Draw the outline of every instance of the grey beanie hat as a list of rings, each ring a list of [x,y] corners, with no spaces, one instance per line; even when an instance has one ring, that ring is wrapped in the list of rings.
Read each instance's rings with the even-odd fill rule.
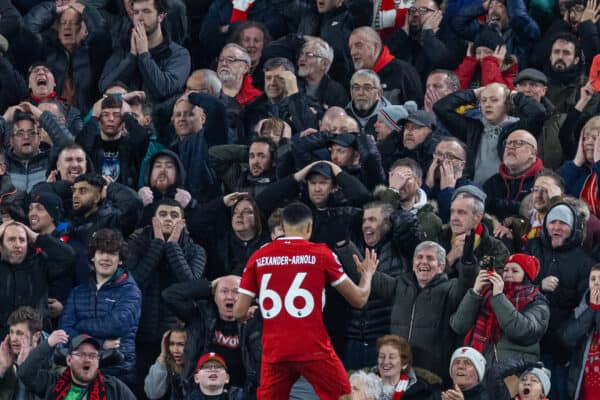
[[[476,186],[472,185],[464,185],[455,189],[455,190],[452,196],[451,201],[454,201],[457,196],[461,193],[467,193],[476,198],[480,200],[485,204],[485,203],[487,196],[481,189]]]
[[[573,227],[574,223],[574,217],[573,212],[568,206],[563,204],[559,204],[551,209],[546,218],[546,226],[552,222],[558,220],[565,223],[571,227]]]
[[[550,373],[549,369],[536,367],[537,368],[532,368],[527,370],[521,374],[520,379],[521,379],[528,374],[532,374],[536,376],[542,385],[543,395],[548,397],[551,387]]]

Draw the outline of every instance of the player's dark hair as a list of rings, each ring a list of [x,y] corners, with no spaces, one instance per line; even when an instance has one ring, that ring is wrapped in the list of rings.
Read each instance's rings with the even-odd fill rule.
[[[293,202],[284,208],[282,214],[283,223],[287,225],[296,226],[301,224],[307,221],[312,220],[312,212],[308,206],[303,203],[299,202]]]

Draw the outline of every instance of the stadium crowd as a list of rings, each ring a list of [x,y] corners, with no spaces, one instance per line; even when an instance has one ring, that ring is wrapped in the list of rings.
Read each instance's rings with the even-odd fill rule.
[[[240,283],[250,268],[311,261],[272,257],[252,258],[256,250],[286,236],[285,207],[300,201],[311,209],[310,242],[325,244],[346,276],[362,288],[366,266],[376,253],[378,262],[366,304],[349,302],[332,286],[323,291],[323,319],[330,342],[348,374],[351,391],[341,398],[360,400],[469,400],[600,400],[600,94],[600,3],[593,0],[89,0],[0,0],[0,400],[226,399],[235,400],[281,400],[259,394],[277,376],[262,377],[264,340],[302,350],[303,344],[272,334],[263,339],[263,322],[281,310],[283,299],[262,280],[259,297],[242,318],[238,313]],[[301,319],[309,304],[301,281],[293,280],[282,305],[292,318]],[[333,399],[309,382],[315,377],[294,374],[290,399]],[[311,353],[299,361],[332,361]]]

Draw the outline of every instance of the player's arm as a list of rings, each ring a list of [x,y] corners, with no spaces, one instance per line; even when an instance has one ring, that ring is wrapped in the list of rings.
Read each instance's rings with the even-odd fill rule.
[[[376,270],[378,263],[376,252],[373,250],[366,249],[364,260],[362,261],[354,254],[353,258],[361,277],[358,285],[354,284],[351,279],[344,279],[342,282],[335,286],[335,288],[348,302],[353,308],[362,308],[366,303],[370,295],[372,278]]]
[[[251,307],[253,302],[254,296],[244,292],[244,293],[240,291],[238,295],[238,299],[234,305],[233,314],[235,319],[239,321],[244,322],[251,318],[254,312],[251,313]]]

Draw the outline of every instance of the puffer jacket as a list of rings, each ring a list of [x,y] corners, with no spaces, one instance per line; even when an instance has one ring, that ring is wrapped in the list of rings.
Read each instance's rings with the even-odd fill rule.
[[[496,343],[488,345],[484,352],[488,369],[493,363],[516,359],[533,362],[539,360],[540,354],[540,348],[539,343],[547,329],[549,321],[550,313],[548,302],[544,295],[540,294],[531,302],[520,310],[516,311],[514,306],[503,293],[491,297],[491,307],[497,319],[502,334]],[[450,317],[450,325],[457,334],[464,337],[475,324],[479,315],[482,304],[482,296],[476,294],[473,290],[469,290],[464,297],[455,313]]]
[[[392,305],[390,329],[390,333],[405,337],[411,345],[413,353],[413,365],[430,370],[445,380],[449,381],[448,367],[452,353],[458,344],[457,338],[449,324],[450,317],[455,311],[468,289],[472,287],[479,270],[477,263],[467,264],[461,264],[458,269],[460,277],[451,279],[444,273],[437,274],[423,289],[419,286],[414,273],[403,274],[396,278],[391,277],[384,273],[376,272],[373,278],[371,295],[381,299],[385,302]],[[353,279],[358,279],[358,274],[354,263],[348,263],[343,266]],[[337,252],[348,251],[354,251],[352,244],[337,248]]]
[[[110,280],[97,289],[95,275],[91,276],[88,284],[75,287],[71,292],[65,304],[59,325],[71,337],[86,333],[101,340],[120,339],[119,351],[124,355],[124,362],[108,368],[103,368],[103,372],[118,376],[134,373],[136,364],[135,340],[141,311],[141,292],[131,275],[119,268]]]
[[[46,170],[48,165],[50,154],[50,146],[45,143],[40,143],[40,152],[30,159],[26,160],[22,159],[14,153],[12,147],[6,154],[6,164],[7,172],[16,188],[23,191],[30,192],[35,184],[46,181]]]
[[[72,269],[75,258],[73,250],[67,245],[49,235],[40,234],[34,245],[28,248],[25,260],[19,264],[10,264],[4,260],[0,261],[0,282],[2,282],[2,290],[0,290],[0,335],[5,336],[8,332],[7,320],[10,314],[20,306],[28,306],[38,310],[44,319],[48,316],[47,305],[48,290],[60,284],[62,280],[71,278],[67,275]]]
[[[76,96],[77,107],[82,110],[89,110],[99,97],[97,83],[100,77],[105,60],[109,57],[111,49],[111,39],[107,24],[98,10],[89,4],[85,6],[82,16],[88,31],[87,37],[70,52],[65,49],[60,42],[55,30],[49,29],[51,25],[57,18],[55,2],[47,1],[39,4],[30,10],[25,17],[25,25],[37,36],[37,41],[33,45],[41,48],[45,56],[45,61],[54,75],[59,97],[68,74],[72,77]]]
[[[198,279],[203,275],[206,262],[206,253],[203,248],[193,242],[186,231],[182,232],[178,242],[174,243],[154,238],[152,226],[148,226],[138,233],[133,235],[128,244],[129,251],[126,264],[142,293],[142,307],[137,339],[144,342],[159,343],[164,332],[177,321],[174,316],[161,301],[161,291],[175,282],[183,282]]]
[[[548,330],[541,344],[542,352],[551,354],[556,358],[566,362],[570,356],[569,352],[562,344],[558,338],[557,333],[563,324],[569,317],[588,287],[588,277],[591,268],[595,263],[582,247],[583,233],[582,223],[577,213],[565,203],[557,202],[549,209],[547,215],[558,205],[568,206],[573,214],[574,225],[571,235],[562,246],[553,249],[547,226],[547,216],[544,220],[541,236],[528,241],[525,248],[526,253],[536,256],[540,262],[540,271],[533,284],[541,285],[541,281],[548,276],[556,276],[559,280],[559,284],[554,292],[543,292],[549,301],[551,313]]]
[[[202,278],[201,280],[177,283],[162,291],[162,298],[165,303],[179,319],[186,323],[187,337],[184,353],[184,366],[182,377],[186,383],[187,393],[191,391],[193,385],[193,377],[197,361],[201,355],[207,352],[214,336],[215,325],[219,316],[214,303],[209,300],[212,296],[210,283]],[[238,323],[243,366],[246,373],[245,387],[246,393],[253,393],[258,386],[262,348],[261,340],[262,324],[260,313],[256,313],[254,317],[244,324]]]

